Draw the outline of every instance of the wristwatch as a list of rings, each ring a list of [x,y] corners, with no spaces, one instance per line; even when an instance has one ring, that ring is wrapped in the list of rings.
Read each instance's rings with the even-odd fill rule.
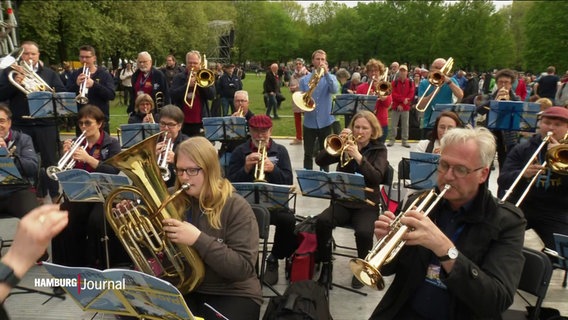
[[[449,260],[453,260],[457,259],[459,252],[456,247],[453,247],[449,248],[446,255],[439,257],[438,258],[440,262],[448,261]]]
[[[20,278],[17,277],[14,273],[13,269],[9,266],[1,262],[0,263],[0,283],[5,283],[9,285],[11,287],[15,287],[20,282]]]

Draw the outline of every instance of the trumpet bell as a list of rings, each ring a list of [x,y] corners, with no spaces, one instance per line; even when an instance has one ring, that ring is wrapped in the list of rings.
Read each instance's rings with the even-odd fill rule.
[[[315,101],[305,93],[303,92],[298,91],[293,93],[292,98],[292,99],[297,107],[301,109],[302,111],[309,112],[313,111],[315,109],[316,105]]]
[[[46,170],[46,172],[48,176],[49,177],[55,181],[59,181],[58,180],[56,173],[58,173],[62,171],[59,167],[55,166],[49,166]]]
[[[362,259],[352,259],[349,264],[351,270],[354,275],[359,281],[367,286],[376,290],[382,290],[386,287],[382,276],[379,270],[370,263]]]
[[[324,148],[328,154],[332,155],[333,156],[339,155],[344,146],[344,143],[340,136],[336,134],[332,134],[327,137],[324,142]]]
[[[89,100],[86,96],[82,95],[80,95],[76,97],[75,100],[76,103],[84,105],[88,104]]]

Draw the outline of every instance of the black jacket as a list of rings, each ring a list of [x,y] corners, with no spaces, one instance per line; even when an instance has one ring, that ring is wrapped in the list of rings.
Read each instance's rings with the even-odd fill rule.
[[[216,88],[217,92],[221,97],[226,98],[233,99],[236,91],[241,90],[243,87],[241,79],[234,73],[230,76],[225,72],[216,82]]]
[[[31,182],[37,178],[39,166],[38,155],[34,149],[31,137],[18,131],[12,131],[12,135],[11,139],[14,143],[9,143],[9,149],[11,149],[15,146],[13,157],[14,162],[23,179]],[[16,191],[29,188],[31,184],[25,183],[24,184],[12,185],[8,184],[0,186],[0,197],[6,197]]]
[[[170,104],[171,99],[170,98],[169,87],[166,76],[159,70],[153,67],[152,67],[150,71],[150,76],[152,83],[152,89],[151,96],[154,102],[155,106],[157,106],[156,99],[156,94],[162,91],[163,97],[162,105]],[[135,101],[138,94],[136,91],[136,82],[141,71],[138,68],[133,74],[131,79],[132,85],[132,98],[129,105],[127,109],[127,113],[129,114],[134,111]]]
[[[109,73],[107,69],[98,66],[96,72],[90,75],[94,82],[93,86],[88,89],[87,97],[89,100],[88,104],[98,106],[105,115],[108,122],[110,119],[110,101],[115,99],[115,85],[113,76]],[[67,91],[79,93],[79,85],[76,84],[78,76],[82,73],[82,68],[74,71],[68,81]],[[84,105],[78,105],[79,110]]]
[[[170,92],[171,102],[179,107],[185,111],[185,105],[184,101],[185,93],[187,88],[188,80],[188,71],[175,75]],[[215,86],[203,87],[197,86],[197,90],[201,99],[202,104],[201,113],[201,119],[204,117],[209,117],[210,115],[208,100],[213,100],[215,97]],[[194,88],[190,88],[191,91]]]

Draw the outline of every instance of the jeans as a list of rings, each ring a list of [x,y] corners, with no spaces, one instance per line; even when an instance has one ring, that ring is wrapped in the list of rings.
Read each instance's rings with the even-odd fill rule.
[[[277,102],[276,95],[265,94],[265,96],[267,96],[268,101],[266,114],[268,117],[273,109],[274,112],[274,118],[278,118],[277,109]]]
[[[327,136],[331,134],[332,130],[332,125],[317,129],[312,128],[308,128],[305,126],[303,126],[304,138],[304,169],[313,170],[313,156],[316,137],[318,141],[319,150],[324,150],[324,142]],[[320,168],[325,171],[329,171],[329,166],[325,166]]]
[[[234,99],[232,98],[221,97],[220,99],[222,108],[223,110],[223,116],[228,116],[232,115],[235,111],[234,103]],[[229,112],[229,105],[231,108],[231,113],[227,113]]]

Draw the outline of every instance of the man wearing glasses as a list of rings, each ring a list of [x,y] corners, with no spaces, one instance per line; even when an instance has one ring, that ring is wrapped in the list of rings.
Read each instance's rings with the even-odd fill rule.
[[[266,115],[255,115],[248,121],[251,138],[236,148],[233,152],[230,161],[227,177],[231,182],[254,182],[257,177],[255,177],[255,168],[260,165],[261,155],[259,151],[259,144],[262,140],[266,145],[266,156],[264,160],[264,173],[266,182],[273,184],[293,185],[293,176],[289,154],[286,148],[271,139],[272,127],[272,119]],[[286,208],[270,211],[270,223],[276,226],[276,230],[272,252],[267,261],[266,271],[264,280],[272,286],[278,282],[278,260],[288,258],[296,248],[296,239],[294,235],[295,219],[294,214]]]
[[[169,171],[171,174],[169,180],[165,181],[167,187],[173,187],[175,183],[175,179],[173,174],[175,166],[174,159],[175,151],[178,145],[189,137],[181,132],[181,127],[184,119],[184,115],[180,108],[174,105],[166,105],[159,111],[159,122],[160,132],[167,132],[167,137],[159,142],[156,147],[156,154],[158,157],[161,153],[163,158],[165,156]],[[171,148],[166,151],[167,139],[171,139]]]
[[[509,203],[502,203],[490,193],[486,184],[495,152],[495,141],[493,136],[486,128],[457,128],[447,132],[441,140],[441,151],[437,182],[440,189],[447,185],[449,189],[426,217],[423,212],[408,208],[400,222],[410,230],[401,237],[406,243],[391,263],[379,269],[383,276],[396,274],[393,282],[369,319],[467,319],[480,318],[497,319],[512,304],[524,262],[522,251],[526,221],[521,211]],[[380,240],[391,231],[391,222],[396,218],[392,212],[386,211],[375,223],[375,236]],[[418,197],[414,196],[405,203],[405,208]]]
[[[109,122],[110,120],[110,101],[115,99],[115,88],[113,76],[105,68],[97,66],[96,62],[97,60],[95,48],[89,45],[84,45],[79,48],[79,60],[90,73],[88,77],[82,68],[74,71],[69,78],[67,85],[67,91],[79,93],[82,84],[86,82],[88,104],[96,106],[100,108],[106,118],[105,124],[103,130],[110,134]],[[79,127],[76,127],[76,134],[78,137],[82,133]],[[78,111],[87,104],[78,104]]]
[[[134,111],[136,97],[141,94],[145,93],[150,95],[154,101],[156,108],[170,103],[169,90],[166,76],[159,70],[154,67],[151,55],[148,52],[144,51],[138,54],[137,61],[137,69],[132,76],[131,80],[132,82],[132,98],[126,112],[129,114]],[[161,99],[161,101],[156,101]]]

